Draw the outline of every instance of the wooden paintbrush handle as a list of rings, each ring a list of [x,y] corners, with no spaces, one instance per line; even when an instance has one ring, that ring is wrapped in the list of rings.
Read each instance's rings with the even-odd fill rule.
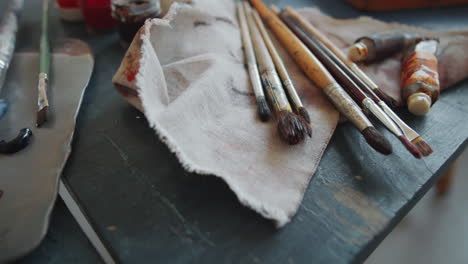
[[[269,97],[270,101],[274,108],[277,112],[284,111],[292,112],[292,108],[288,101],[287,97],[281,85],[281,81],[278,76],[276,72],[272,71],[266,71],[261,73],[262,82]]]
[[[256,8],[259,14],[281,42],[282,42],[287,51],[300,66],[309,78],[319,87],[325,87],[337,82],[333,78],[330,73],[327,72],[323,65],[315,57],[283,22],[259,0],[249,0]]]
[[[263,22],[258,14],[258,12],[254,10],[252,13],[259,30],[261,33],[272,58],[276,67],[277,72],[281,78],[283,85],[286,90],[287,91],[292,102],[296,108],[303,107],[302,102],[298,94],[290,77],[286,68],[267,31]]]
[[[301,26],[305,31],[313,35],[318,39],[334,53],[344,62],[348,65],[351,64],[355,64],[337,47],[336,47],[334,43],[329,40],[326,36],[307,21],[298,13],[293,9],[289,7],[284,8],[284,13],[289,16],[290,16],[296,20]]]
[[[393,99],[388,96],[382,91],[380,90],[378,85],[365,73],[361,70],[359,66],[348,58],[340,49],[323,34],[294,10],[288,7],[285,9],[285,13],[289,16],[293,17],[301,26],[307,33],[314,36],[328,48],[343,62],[357,75],[367,84],[367,88],[369,88],[388,104],[393,107],[395,107],[396,103]]]
[[[373,125],[362,112],[360,108],[353,100],[333,78],[329,72],[325,68],[310,51],[278,17],[259,0],[249,0],[257,10],[259,14],[281,42],[289,53],[306,74],[318,87],[322,89],[338,110],[361,131]]]
[[[253,17],[252,13],[253,13],[250,7],[247,2],[244,2],[245,12],[246,10],[247,24],[248,24],[256,57],[260,71],[261,72],[271,71],[275,70],[275,66],[267,47],[263,39],[259,29],[256,24]]]
[[[341,61],[329,50],[316,39],[312,36],[308,36],[297,24],[297,23],[293,18],[289,17],[285,14],[281,14],[280,16],[283,20],[301,39],[314,53],[319,59],[348,92],[350,94],[354,97],[356,101],[360,103],[363,107],[367,109],[393,133],[397,136],[401,136],[402,132],[384,111],[369,97],[363,92],[359,86],[345,71],[345,69],[350,69],[343,63],[340,64]]]
[[[367,128],[373,126],[372,124],[364,114],[361,109],[347,93],[343,89],[337,82],[328,86],[323,89],[324,92],[328,97],[340,113],[344,116],[357,127],[360,132]]]
[[[331,59],[321,48],[317,42],[312,38],[311,38],[297,25],[295,20],[288,16],[283,13],[283,14],[278,15],[286,24],[302,41],[314,54],[321,62],[333,75],[339,82],[356,101],[360,103],[367,97],[360,89],[357,84],[346,75]]]
[[[270,55],[267,47],[255,22],[250,8],[247,2],[244,3],[247,19],[247,23],[249,27],[253,45],[262,81],[266,92],[269,96],[270,101],[274,108],[277,112],[284,111],[293,112],[282,86],[281,81],[276,71],[274,63]]]
[[[245,55],[246,62],[252,86],[256,97],[263,97],[264,95],[262,84],[260,78],[260,74],[258,69],[254,51],[253,48],[245,13],[241,3],[238,3],[237,8],[242,39]]]

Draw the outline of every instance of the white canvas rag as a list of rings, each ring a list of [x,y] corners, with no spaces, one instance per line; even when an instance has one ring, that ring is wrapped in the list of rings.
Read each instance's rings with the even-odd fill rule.
[[[135,38],[112,81],[125,99],[144,113],[150,125],[175,154],[186,170],[202,174],[218,176],[225,181],[237,196],[241,203],[253,209],[266,218],[274,220],[279,228],[288,223],[297,211],[306,189],[338,122],[339,115],[320,91],[306,78],[280,45],[276,45],[280,51],[304,104],[311,114],[313,137],[296,146],[290,146],[280,141],[276,131],[276,122],[262,123],[257,118],[255,100],[245,67],[240,34],[233,0],[194,0],[191,5],[174,4],[164,18],[147,21]],[[405,27],[397,24],[387,24],[366,18],[342,22],[325,16],[316,9],[307,9],[300,12],[331,37],[338,32],[343,32],[347,36],[338,39],[345,50],[354,40],[348,32],[353,23],[365,25],[357,28],[353,35],[360,36],[368,33],[376,28],[368,25],[378,23],[378,30]],[[392,64],[391,71],[397,74],[382,76],[387,85],[392,78],[395,84],[383,88],[389,91],[398,90],[398,64]],[[379,75],[375,75],[375,68],[370,70],[379,82]],[[463,45],[468,43],[465,38]]]

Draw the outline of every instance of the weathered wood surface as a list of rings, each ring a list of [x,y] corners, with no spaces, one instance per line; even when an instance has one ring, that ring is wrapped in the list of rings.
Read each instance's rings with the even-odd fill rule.
[[[464,147],[468,133],[468,80],[462,83],[442,96],[428,117],[420,119],[405,115],[405,119],[433,145],[436,153],[421,161],[414,160],[393,137],[386,133],[394,144],[395,154],[389,157],[382,156],[370,150],[357,132],[348,124],[338,128],[326,152],[315,177],[308,189],[299,212],[291,224],[278,231],[273,225],[239,203],[234,195],[224,183],[214,177],[192,175],[185,172],[175,158],[147,125],[142,115],[125,103],[112,88],[110,80],[118,66],[124,53],[115,34],[88,36],[80,25],[60,24],[55,10],[51,19],[51,41],[62,36],[81,37],[89,42],[96,56],[95,71],[85,97],[79,117],[73,152],[64,174],[105,239],[123,263],[360,263],[370,253],[435,182]],[[47,237],[41,246],[21,262],[26,263],[97,263],[99,259],[60,201]],[[468,8],[418,11],[417,15],[408,11],[380,14],[376,17],[386,20],[442,28],[463,25]],[[19,50],[37,49],[40,1],[26,1],[27,8],[22,18],[18,46]],[[360,14],[338,0],[315,1],[325,12],[338,17],[353,17]],[[280,5],[306,6],[314,5],[312,1],[297,0],[293,1],[279,1]]]

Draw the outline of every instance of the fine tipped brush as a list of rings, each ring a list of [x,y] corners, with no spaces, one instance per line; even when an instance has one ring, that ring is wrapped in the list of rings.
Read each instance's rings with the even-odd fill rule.
[[[368,82],[347,63],[348,59],[330,40],[312,25],[308,22],[299,14],[291,8],[286,8],[284,14],[294,19],[307,35],[315,39],[319,42],[322,49],[326,51],[347,75],[356,83],[361,87],[365,89],[370,98],[382,108],[382,109],[393,121],[401,130],[406,139],[404,139],[400,136],[397,135],[399,138],[409,151],[415,154],[414,147],[407,142],[414,144],[422,155],[427,156],[433,152],[431,147],[426,143],[422,137],[412,129],[403,121],[397,115],[376,92]],[[356,64],[351,63],[359,69]]]
[[[253,45],[261,75],[262,80],[266,91],[269,97],[271,103],[278,117],[278,133],[283,140],[292,145],[297,144],[302,141],[307,136],[311,137],[312,133],[311,128],[304,119],[294,113],[293,112],[282,86],[281,81],[277,73],[273,62],[256,24],[249,6],[247,2],[244,2],[244,11],[246,12],[247,20],[251,35]]]
[[[318,58],[356,101],[360,103],[363,107],[369,111],[384,125],[394,134],[395,134],[410,152],[418,159],[422,157],[422,154],[415,145],[405,138],[401,130],[392,120],[369,96],[365,94],[357,84],[353,81],[351,77],[346,74],[341,67],[343,66],[337,57],[332,53],[314,37],[307,35],[294,19],[283,13],[279,16],[289,27]]]
[[[291,100],[291,104],[294,108],[296,113],[303,117],[310,125],[310,116],[307,110],[304,106],[301,100],[291,79],[284,63],[272,41],[258,13],[254,9],[253,16],[268,49],[276,67],[276,69],[282,81],[283,85]]]
[[[244,10],[241,3],[237,3],[237,11],[241,32],[242,39],[247,66],[252,87],[256,98],[258,110],[258,114],[261,121],[265,122],[269,120],[271,115],[271,112],[265,98],[264,92],[262,86],[255,56],[251,40],[249,29],[247,24],[246,17]]]
[[[37,119],[36,123],[38,127],[47,121],[48,112],[49,104],[47,95],[48,81],[50,65],[50,51],[48,39],[48,0],[43,0],[42,21],[42,30],[40,42],[40,68],[38,84]]]
[[[392,153],[392,147],[388,141],[372,124],[364,114],[360,108],[336,81],[320,62],[289,29],[280,19],[259,0],[249,0],[257,10],[260,15],[296,62],[302,69],[307,76],[315,83],[317,87],[321,88],[325,94],[335,106],[339,112],[345,116],[362,134],[370,146],[382,154],[388,155]]]
[[[308,33],[312,34],[322,42],[326,46],[338,57],[353,71],[365,81],[372,90],[376,94],[381,98],[389,105],[394,109],[397,105],[396,101],[385,93],[379,87],[367,74],[363,72],[357,64],[352,61],[338,48],[323,34],[314,27],[309,23],[301,16],[291,8],[287,7],[285,10],[285,13],[297,19],[306,30]]]

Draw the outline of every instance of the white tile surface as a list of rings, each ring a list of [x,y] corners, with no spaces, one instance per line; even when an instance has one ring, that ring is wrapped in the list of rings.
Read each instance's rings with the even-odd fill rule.
[[[468,149],[461,156],[457,162],[454,179],[451,191],[444,196],[438,196],[434,189],[428,192],[421,200],[375,251],[366,262],[366,264],[393,264],[398,263],[405,264],[413,263],[436,264],[468,264]]]

